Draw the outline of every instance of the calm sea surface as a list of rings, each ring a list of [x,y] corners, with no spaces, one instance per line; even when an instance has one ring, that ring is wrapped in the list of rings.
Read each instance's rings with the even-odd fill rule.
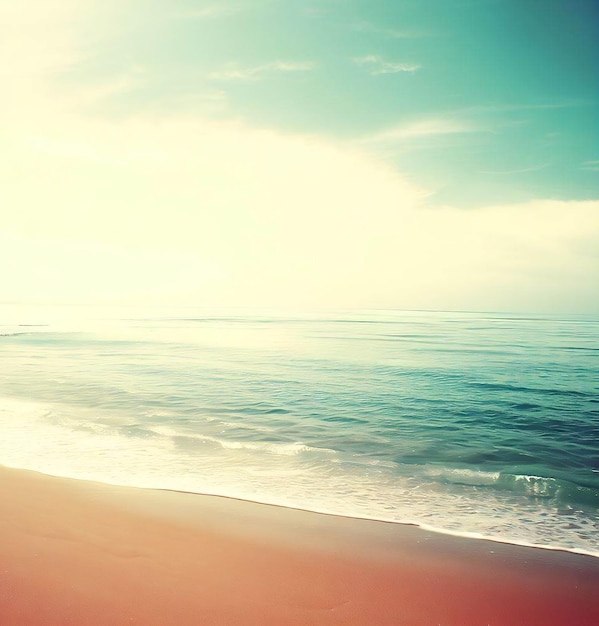
[[[599,554],[599,319],[586,317],[523,316],[491,313],[368,312],[289,317],[262,315],[207,315],[193,311],[112,312],[54,311],[0,307],[0,464],[120,484],[218,494],[333,513],[414,523],[444,531]]]

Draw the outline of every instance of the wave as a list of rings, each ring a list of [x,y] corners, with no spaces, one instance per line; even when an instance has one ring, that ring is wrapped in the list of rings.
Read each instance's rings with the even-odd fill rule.
[[[517,403],[512,405],[512,408],[521,411],[529,411],[545,409],[542,405],[534,403],[521,402],[523,403]]]
[[[184,434],[174,429],[162,426],[157,426],[151,429],[146,429],[153,433],[167,437],[177,446],[189,449],[194,449],[200,446],[212,446],[227,450],[244,450],[282,456],[294,456],[304,453],[316,453],[328,455],[337,455],[336,450],[311,446],[301,442],[244,441],[222,439],[208,435],[194,434]]]
[[[577,346],[556,346],[555,349],[562,350],[585,351],[595,352],[599,352],[599,347]]]
[[[469,382],[469,386],[488,390],[507,391],[521,392],[545,395],[554,395],[590,398],[594,398],[595,394],[574,389],[541,388],[531,387],[500,383]]]
[[[559,505],[583,505],[599,507],[599,490],[560,478],[530,474],[522,474],[499,471],[494,472],[465,468],[427,467],[423,472],[428,478],[432,478],[443,484],[451,484],[478,487],[489,487],[499,490],[529,497],[550,500]]]
[[[582,486],[563,479],[533,475],[501,473],[496,486],[499,488],[537,498],[550,499],[564,505],[573,504],[588,505],[599,507],[599,491],[590,487]]]
[[[551,480],[529,474],[515,474],[429,465],[399,465],[378,459],[342,454],[328,448],[311,446],[303,441],[243,441],[240,436],[227,439],[220,435],[185,433],[183,425],[147,424],[131,420],[128,424],[87,421],[80,423],[89,433],[74,432],[71,420],[55,422],[60,410],[48,416],[48,406],[24,403],[2,404],[6,410],[15,409],[15,419],[0,419],[4,441],[8,443],[0,460],[6,464],[59,475],[141,487],[166,488],[234,497],[346,516],[409,523],[447,533],[578,551],[593,550],[596,545],[593,535],[594,511],[570,503],[581,494],[568,494],[564,480],[558,485]]]
[[[291,412],[289,410],[279,407],[275,407],[262,402],[251,405],[247,405],[239,410],[241,413],[249,415],[269,415],[288,414]]]
[[[426,467],[423,472],[425,476],[438,480],[439,482],[474,486],[483,486],[496,484],[500,476],[500,472],[491,472],[466,468]]]

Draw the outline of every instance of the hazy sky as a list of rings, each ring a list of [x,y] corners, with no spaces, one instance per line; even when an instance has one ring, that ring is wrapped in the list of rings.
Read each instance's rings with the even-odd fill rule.
[[[205,306],[421,308],[599,313],[599,4],[594,0],[255,0],[207,2],[191,0],[0,0],[0,117],[0,301],[51,302],[166,303]]]

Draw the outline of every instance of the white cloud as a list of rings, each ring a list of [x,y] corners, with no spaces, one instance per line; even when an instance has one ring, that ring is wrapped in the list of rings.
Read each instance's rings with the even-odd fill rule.
[[[590,160],[582,163],[581,169],[589,171],[599,171],[599,160]]]
[[[106,164],[124,166],[133,161],[143,160],[158,163],[164,163],[170,157],[165,152],[158,149],[149,149],[142,147],[137,148],[133,147],[126,148],[116,145],[102,144],[98,142],[85,142],[75,139],[58,138],[37,136],[27,138],[24,142],[24,147],[34,152],[48,155],[52,157],[73,160],[82,160],[94,162],[98,164]]]
[[[13,210],[3,219],[4,240],[10,231],[19,243],[0,247],[0,265],[13,269],[2,275],[0,289],[6,299],[43,299],[157,301],[162,297],[175,304],[234,306],[456,308],[530,310],[599,310],[599,298],[593,285],[599,270],[599,259],[589,253],[599,238],[599,202],[560,202],[540,200],[524,204],[495,206],[468,211],[428,206],[427,193],[379,161],[345,145],[319,139],[255,129],[241,123],[178,116],[142,117],[118,123],[56,117],[55,126],[80,139],[21,146],[4,165],[3,201]],[[142,158],[155,153],[164,158]]]
[[[211,4],[201,7],[175,13],[174,16],[178,18],[189,19],[196,19],[200,20],[217,18],[230,16],[240,12],[243,8],[238,5],[228,4],[222,2],[219,4]]]
[[[484,128],[471,122],[448,118],[430,118],[411,122],[391,127],[365,137],[359,142],[365,145],[374,144],[392,144],[440,136],[479,132],[485,132]]]
[[[82,242],[44,237],[28,238],[0,232],[1,256],[13,273],[14,281],[4,278],[2,287],[9,290],[12,299],[27,301],[31,299],[44,302],[134,302],[140,298],[161,303],[168,297],[176,297],[192,283],[198,286],[206,286],[223,279],[219,269],[214,263],[194,253],[168,250],[120,247],[96,242]]]
[[[599,202],[559,202],[547,200],[464,211],[454,207],[430,207],[428,193],[376,158],[342,142],[254,128],[246,124],[173,111],[116,118],[84,114],[78,94],[58,89],[41,47],[26,59],[27,81],[14,72],[6,81],[12,99],[0,99],[0,115],[8,122],[0,151],[0,187],[4,212],[0,226],[0,268],[0,292],[4,300],[166,300],[174,304],[313,308],[361,306],[372,307],[599,311],[598,272]],[[380,132],[375,141],[405,141],[482,130],[467,122],[443,118],[422,120]],[[77,46],[67,46],[69,29],[58,27],[43,41],[54,67],[77,58]],[[263,71],[301,71],[291,63],[276,62]],[[21,32],[29,41],[42,34],[43,28],[38,24]]]
[[[516,174],[527,173],[531,172],[538,171],[545,169],[551,165],[551,163],[543,163],[537,165],[507,170],[478,170],[478,173],[488,174],[495,175],[511,175]]]
[[[327,15],[331,12],[330,8],[325,8],[321,6],[316,7],[304,7],[302,11],[303,15],[305,15],[311,18],[318,18]]]
[[[377,55],[367,55],[360,57],[356,57],[352,60],[358,65],[367,67],[372,75],[376,76],[379,75],[400,73],[404,72],[411,73],[415,72],[421,68],[419,64],[391,61],[387,61]]]
[[[305,72],[314,69],[315,63],[309,62],[272,61],[272,62],[252,67],[242,67],[235,63],[232,63],[218,70],[208,73],[207,78],[211,80],[222,81],[238,81],[247,82],[259,80],[269,75],[279,73],[284,73]]]
[[[370,22],[364,21],[361,21],[350,24],[350,29],[357,31],[379,34],[395,39],[407,39],[418,38],[426,36],[431,36],[419,31],[411,31],[401,30],[383,27],[378,26]]]
[[[12,87],[29,85],[32,90],[37,86],[32,81],[64,71],[73,65],[78,56],[75,50],[73,28],[82,18],[81,9],[71,0],[49,0],[45,2],[0,2],[0,78],[3,82],[3,89],[6,93],[6,82]]]
[[[72,88],[72,100],[77,100],[78,106],[84,106],[98,103],[105,99],[129,93],[142,88],[148,85],[150,80],[149,73],[145,68],[138,66],[133,66],[128,70],[117,75],[106,81],[101,81],[84,87]]]
[[[457,112],[463,113],[501,113],[506,112],[550,110],[588,106],[590,102],[582,100],[564,100],[560,101],[529,103],[496,103],[466,107]]]

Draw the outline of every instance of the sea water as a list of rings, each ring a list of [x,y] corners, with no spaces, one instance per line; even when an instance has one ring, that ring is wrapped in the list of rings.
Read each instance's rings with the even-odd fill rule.
[[[446,312],[371,311],[300,315],[155,310],[84,311],[73,306],[61,312],[4,306],[0,311],[0,464],[58,475],[128,485],[216,494],[330,513],[408,523],[452,533],[599,554],[599,319],[590,317]]]

